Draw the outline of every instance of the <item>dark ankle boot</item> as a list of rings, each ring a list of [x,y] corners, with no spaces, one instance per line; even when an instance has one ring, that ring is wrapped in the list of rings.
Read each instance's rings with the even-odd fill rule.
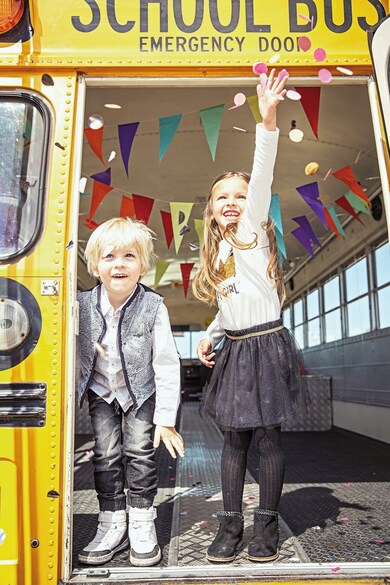
[[[243,514],[239,512],[218,512],[217,516],[220,526],[217,534],[214,540],[207,550],[207,560],[214,562],[229,562],[234,561],[236,555],[240,552],[242,545],[244,523]]]
[[[254,527],[253,536],[248,546],[248,559],[257,562],[265,562],[274,560],[280,555],[277,548],[278,540],[278,516],[277,512],[259,509],[255,511],[254,518]]]

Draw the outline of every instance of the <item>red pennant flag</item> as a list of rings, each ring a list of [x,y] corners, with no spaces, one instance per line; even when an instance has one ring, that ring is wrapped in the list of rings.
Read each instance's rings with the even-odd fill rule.
[[[180,265],[182,276],[183,286],[185,299],[187,296],[190,280],[190,276],[194,263],[181,263]]]
[[[318,140],[318,125],[319,117],[320,101],[321,87],[295,87],[296,91],[302,96],[300,101],[305,112],[314,134]]]
[[[89,218],[82,218],[83,223],[84,223],[87,228],[93,230],[97,228],[100,224],[97,223]]]
[[[160,210],[164,230],[165,234],[166,241],[168,249],[169,249],[173,238],[173,233],[172,218],[171,213]]]
[[[131,198],[124,196],[122,196],[122,198],[120,210],[120,217],[133,217],[135,214],[135,209],[133,200]]]
[[[84,131],[87,140],[90,146],[93,151],[104,164],[102,152],[103,133],[104,129],[103,126],[100,128],[95,130],[90,128],[85,128]]]
[[[337,204],[350,214],[352,216],[363,225],[365,225],[360,219],[357,214],[356,212],[345,197],[346,196],[343,196],[336,200],[335,201],[336,205]]]
[[[324,208],[324,212],[327,224],[330,229],[335,233],[338,238],[343,239],[337,228],[335,223],[329,212],[327,208]]]
[[[351,191],[357,195],[367,203],[371,204],[368,198],[362,188],[357,181],[352,169],[348,164],[347,166],[333,173],[332,173],[334,177],[340,180],[348,185]]]
[[[144,222],[147,226],[149,220],[154,203],[154,199],[134,194],[132,196],[133,198],[135,213],[137,219]]]
[[[88,219],[92,219],[102,201],[107,194],[109,192],[114,188],[109,185],[107,185],[98,181],[94,180],[93,185],[91,204],[89,215]]]

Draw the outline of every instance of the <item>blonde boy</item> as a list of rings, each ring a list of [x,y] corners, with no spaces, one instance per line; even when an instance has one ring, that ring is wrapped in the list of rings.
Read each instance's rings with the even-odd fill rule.
[[[159,562],[161,555],[154,524],[156,513],[153,502],[158,482],[155,459],[155,449],[162,440],[173,457],[184,455],[183,440],[174,428],[180,396],[180,378],[179,361],[171,332],[168,313],[161,296],[139,282],[148,269],[154,257],[152,232],[143,224],[127,218],[114,218],[100,225],[91,235],[85,251],[88,271],[100,280],[100,284],[92,290],[79,293],[80,329],[78,340],[78,359],[80,366],[78,397],[80,406],[87,399],[95,441],[93,464],[95,484],[100,510],[97,532],[94,538],[79,554],[79,561],[91,565],[105,564],[118,552],[130,547],[130,562],[137,566],[150,566]],[[127,527],[125,481],[128,486],[127,502],[130,507]]]

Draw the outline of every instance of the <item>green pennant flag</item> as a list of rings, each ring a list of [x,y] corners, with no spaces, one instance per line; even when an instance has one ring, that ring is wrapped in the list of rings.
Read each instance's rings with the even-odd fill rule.
[[[200,114],[201,120],[212,157],[213,161],[215,160],[215,157],[217,145],[222,117],[225,104],[215,106],[200,110]]]
[[[327,208],[327,209],[336,226],[337,229],[341,236],[345,238],[347,236],[346,235],[343,229],[340,221],[336,213],[333,205]]]
[[[182,118],[182,114],[180,114],[162,118],[159,119],[160,137],[160,145],[159,160],[162,160],[176,132]]]
[[[162,278],[170,264],[170,262],[162,261],[158,261],[156,262],[155,271],[155,275],[154,288],[157,288]]]
[[[370,214],[369,206],[365,203],[363,199],[350,190],[345,195],[346,198],[353,208],[356,210],[366,214]]]
[[[258,103],[258,95],[253,95],[255,96],[251,96],[247,97],[247,102],[251,110],[253,116],[257,124],[262,122],[262,117],[259,110]]]

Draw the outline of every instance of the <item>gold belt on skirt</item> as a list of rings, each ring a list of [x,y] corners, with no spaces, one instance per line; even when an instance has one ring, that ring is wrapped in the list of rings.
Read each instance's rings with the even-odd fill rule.
[[[270,329],[262,331],[254,332],[243,335],[237,336],[232,336],[226,333],[225,332],[226,337],[227,337],[232,340],[238,340],[245,339],[257,336],[259,336],[271,333],[284,329],[283,325]]]

